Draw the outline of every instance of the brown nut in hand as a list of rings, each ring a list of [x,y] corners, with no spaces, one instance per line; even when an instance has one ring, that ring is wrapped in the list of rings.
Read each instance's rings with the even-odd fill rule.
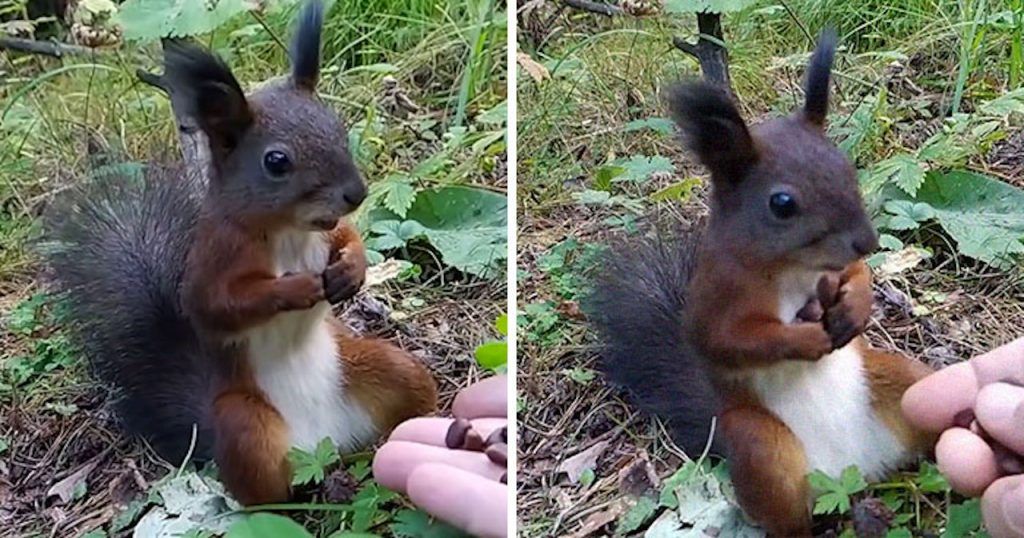
[[[457,418],[451,423],[447,432],[445,442],[448,449],[459,449],[464,446],[468,432],[472,429],[472,425],[469,420],[462,418]]]
[[[465,450],[480,452],[484,449],[484,441],[481,435],[475,429],[469,429],[466,434],[461,448]]]
[[[490,446],[494,444],[502,443],[503,444],[507,443],[507,425],[502,427],[494,430],[490,434],[485,441],[485,446]]]
[[[503,443],[498,443],[488,446],[484,451],[489,460],[493,463],[500,466],[507,466],[507,445]]]

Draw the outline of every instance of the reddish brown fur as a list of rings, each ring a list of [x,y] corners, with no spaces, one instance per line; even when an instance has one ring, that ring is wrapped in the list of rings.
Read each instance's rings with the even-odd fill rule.
[[[272,273],[268,240],[275,228],[257,227],[225,217],[204,215],[197,226],[196,241],[189,252],[183,288],[183,304],[195,321],[197,328],[204,332],[213,332],[221,336],[237,332],[264,322],[282,311],[307,309],[325,298],[321,275],[310,273],[289,275],[278,277]]]
[[[407,419],[432,413],[436,410],[437,403],[436,384],[429,372],[418,360],[396,347],[382,340],[354,337],[339,327],[337,339],[341,352],[341,359],[346,375],[347,389],[369,413],[381,431],[388,431]]]
[[[755,522],[766,529],[771,536],[786,537],[810,536],[809,486],[806,480],[807,465],[802,445],[788,427],[760,406],[747,403],[736,403],[725,408],[721,416],[720,431],[730,444],[730,469],[739,502],[748,516]]]
[[[740,261],[722,255],[721,251],[707,251],[702,256],[690,287],[690,329],[693,339],[713,360],[712,366],[716,368],[744,368],[792,359],[815,360],[832,350],[832,341],[822,324],[809,322],[788,324],[778,318],[778,289],[781,270],[765,267],[752,271],[744,267]]]
[[[903,444],[913,450],[923,454],[931,452],[937,440],[937,435],[925,431],[913,429],[902,415],[900,404],[903,395],[911,384],[934,372],[929,366],[901,355],[872,349],[864,341],[858,341],[861,353],[865,362],[865,370],[871,389],[874,410]]]
[[[255,385],[243,384],[224,390],[215,398],[213,408],[214,427],[216,433],[214,449],[221,476],[227,488],[240,503],[248,505],[287,501],[290,494],[291,469],[286,456],[289,448],[287,426],[275,408],[267,402],[261,392]]]

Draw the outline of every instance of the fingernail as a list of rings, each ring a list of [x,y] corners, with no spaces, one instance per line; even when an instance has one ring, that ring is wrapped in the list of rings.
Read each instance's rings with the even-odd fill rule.
[[[1019,484],[1017,488],[1008,492],[1004,495],[1001,503],[1005,521],[1017,533],[1024,534],[1024,484]]]

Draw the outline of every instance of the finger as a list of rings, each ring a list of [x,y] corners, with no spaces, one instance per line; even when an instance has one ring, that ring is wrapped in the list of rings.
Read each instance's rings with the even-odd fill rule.
[[[980,387],[1000,380],[1009,379],[1024,383],[1024,337],[966,362],[945,368],[923,379],[909,388],[902,399],[903,414],[913,426],[927,431],[939,432],[952,426],[954,416],[965,409],[973,408]]]
[[[1024,454],[1024,388],[1006,383],[992,383],[982,388],[976,397],[975,413],[977,420],[990,436],[1010,450],[1019,454]]]
[[[423,464],[414,469],[408,480],[408,495],[413,503],[440,519],[473,535],[488,538],[500,538],[507,536],[508,500],[508,487],[499,482],[482,478],[478,475],[442,464]],[[467,506],[467,500],[471,500],[472,504]]]
[[[990,446],[982,439],[969,430],[962,428],[952,428],[943,433],[938,442],[935,449],[937,463],[940,470],[947,479],[954,490],[969,496],[978,496],[1001,475],[994,454]]]
[[[470,419],[488,417],[507,417],[507,390],[508,380],[506,375],[496,375],[473,384],[459,393],[456,397],[452,407],[453,416]]]
[[[997,480],[986,490],[982,499],[982,512],[989,535],[995,538],[1024,538],[1024,476],[1018,475]]]
[[[441,463],[453,466],[489,479],[497,481],[507,469],[492,463],[484,453],[460,450],[452,450],[432,445],[403,441],[389,441],[378,450],[373,459],[373,470],[376,480],[383,486],[401,492],[405,492],[407,478],[414,468],[424,463]]]
[[[404,441],[420,443],[442,447],[446,447],[445,440],[449,427],[455,420],[449,418],[429,417],[421,417],[405,421],[393,430],[389,437],[389,441]],[[483,418],[471,421],[473,428],[485,439],[496,429],[507,426],[507,420],[502,418]]]

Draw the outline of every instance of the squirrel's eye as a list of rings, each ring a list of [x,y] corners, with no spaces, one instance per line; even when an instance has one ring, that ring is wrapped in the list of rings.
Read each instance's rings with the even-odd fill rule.
[[[793,196],[784,192],[778,192],[771,195],[769,202],[770,209],[777,218],[786,219],[794,216],[797,212],[797,205]]]
[[[273,150],[266,153],[263,160],[265,169],[272,175],[282,175],[287,172],[288,172],[291,166],[290,160],[286,154],[277,150]]]

